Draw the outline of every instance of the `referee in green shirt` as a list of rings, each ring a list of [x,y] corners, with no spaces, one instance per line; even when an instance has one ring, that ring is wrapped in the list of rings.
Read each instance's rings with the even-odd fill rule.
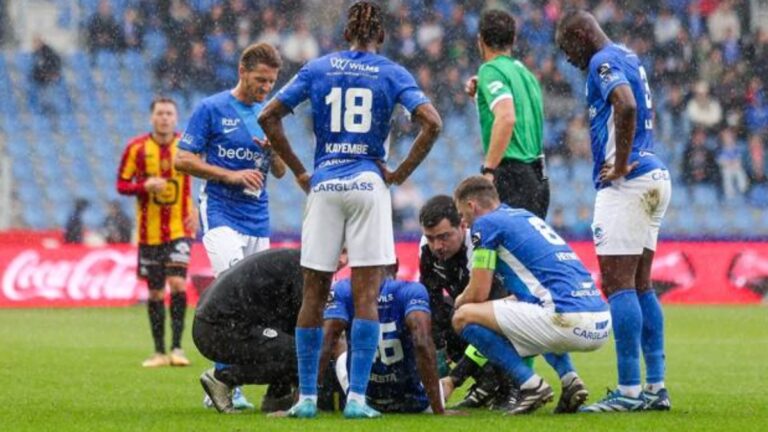
[[[480,172],[494,182],[502,202],[513,207],[526,209],[544,219],[549,205],[549,186],[545,171],[542,141],[544,124],[541,88],[537,79],[521,62],[511,56],[516,30],[515,19],[505,11],[489,10],[482,15],[479,26],[478,46],[484,62],[480,67],[478,74],[467,82],[467,93],[476,99],[481,125],[483,150],[486,158]]]

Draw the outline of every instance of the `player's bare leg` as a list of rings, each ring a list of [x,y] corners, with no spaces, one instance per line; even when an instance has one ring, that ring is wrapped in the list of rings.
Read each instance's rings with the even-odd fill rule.
[[[347,402],[344,413],[346,418],[369,418],[381,416],[378,412],[367,406],[365,396],[372,366],[377,350],[380,329],[378,317],[378,301],[379,289],[384,276],[384,269],[380,266],[352,267],[351,281],[355,313],[351,328],[350,341],[350,372],[349,376],[350,386]]]
[[[654,255],[654,250],[644,249],[636,274],[636,283],[639,301],[643,317],[643,324],[641,336],[641,345],[646,367],[646,385],[642,392],[645,400],[645,409],[666,411],[671,408],[670,398],[664,384],[665,372],[664,327],[664,319],[662,309],[652,284],[651,272]]]

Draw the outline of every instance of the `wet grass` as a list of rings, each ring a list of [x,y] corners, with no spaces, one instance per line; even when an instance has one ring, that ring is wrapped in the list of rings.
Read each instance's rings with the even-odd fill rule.
[[[539,430],[573,432],[578,431],[629,431],[768,430],[768,367],[768,310],[760,307],[667,307],[668,384],[673,400],[673,412],[659,413],[553,416],[549,405],[532,416],[508,418],[486,411],[474,411],[465,417],[443,418],[424,415],[388,415],[380,420],[351,422],[343,420],[339,414],[323,414],[320,419],[312,421],[267,418],[258,412],[224,417],[201,407],[202,392],[197,379],[208,364],[197,352],[186,333],[185,347],[193,362],[193,367],[144,370],[138,365],[152,350],[144,307],[120,309],[38,310],[0,310],[0,431],[112,431],[268,431],[277,430],[378,431],[461,431]],[[575,364],[592,391],[592,401],[602,396],[603,389],[616,383],[612,345],[596,353],[575,356]],[[264,387],[246,387],[247,396],[258,404]],[[537,368],[552,384],[556,383],[554,376],[543,361],[537,361]]]

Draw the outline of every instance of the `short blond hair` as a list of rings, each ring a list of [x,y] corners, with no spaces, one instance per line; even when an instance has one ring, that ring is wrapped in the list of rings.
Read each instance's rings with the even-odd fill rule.
[[[491,181],[482,176],[472,176],[462,181],[457,187],[454,192],[454,200],[457,202],[463,202],[471,199],[475,200],[485,207],[491,207],[495,203],[499,201],[499,196],[495,187]]]
[[[282,62],[279,52],[271,45],[267,43],[257,43],[249,46],[242,52],[239,62],[246,70],[253,71],[260,63],[270,67],[280,69]]]

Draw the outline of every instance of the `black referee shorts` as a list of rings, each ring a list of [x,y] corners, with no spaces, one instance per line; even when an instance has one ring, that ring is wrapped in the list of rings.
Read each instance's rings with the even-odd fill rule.
[[[212,361],[229,365],[229,367],[217,373],[217,377],[230,386],[254,384],[295,383],[298,376],[294,337],[278,329],[263,326],[239,327],[233,326],[228,323],[213,324],[196,318],[193,323],[192,338],[201,355]]]
[[[498,191],[501,202],[515,208],[522,208],[531,212],[544,220],[548,210],[550,197],[549,182],[545,175],[543,162],[540,160],[529,163],[525,163],[505,158],[496,169],[494,177],[494,183]]]

